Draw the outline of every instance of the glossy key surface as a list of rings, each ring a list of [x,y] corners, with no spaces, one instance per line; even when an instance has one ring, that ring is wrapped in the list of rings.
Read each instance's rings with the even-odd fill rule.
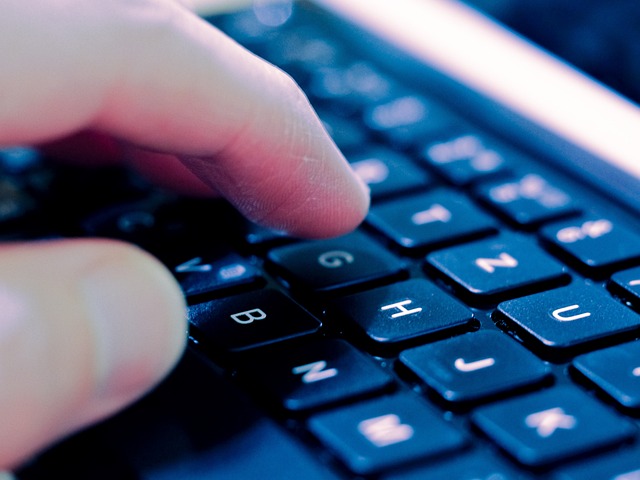
[[[448,295],[427,280],[413,279],[352,295],[333,301],[328,310],[329,317],[342,318],[350,322],[356,333],[374,347],[391,346],[430,336],[436,337],[471,328],[474,320],[472,311],[459,301]]]
[[[455,403],[476,401],[488,397],[515,392],[523,387],[539,383],[550,375],[550,367],[502,333],[493,331],[482,331],[467,334],[407,350],[400,354],[399,359],[402,364],[409,369],[446,401]]]
[[[327,340],[323,339],[254,356],[244,364],[244,370],[248,372],[251,379],[256,382],[285,408],[292,411],[302,411],[330,406],[337,403],[355,399],[385,389],[393,383],[393,377],[380,368],[377,364],[347,343],[341,340]]]
[[[313,333],[320,327],[320,322],[292,300],[276,290],[267,289],[218,299],[194,305],[188,308],[189,321],[195,329],[193,335],[205,344],[219,352],[237,352]]]
[[[491,234],[497,230],[495,220],[479,209],[466,197],[448,189],[438,189],[433,191],[378,204],[371,209],[367,222],[401,248],[407,250],[415,250],[432,249]]]
[[[472,416],[474,423],[491,439],[519,462],[525,465],[540,467],[601,448],[619,444],[632,437],[637,432],[632,424],[573,387],[555,387],[536,393],[504,401],[478,409]]]
[[[623,407],[636,410],[640,409],[640,343],[636,341],[607,348],[579,356],[573,360],[573,367],[605,393]]]
[[[607,340],[614,340],[628,333],[632,339],[635,332],[640,328],[640,316],[595,287],[582,284],[573,284],[568,286],[501,303],[497,310],[497,319],[506,322],[506,329],[512,329],[523,338],[524,342],[534,348],[538,347],[550,351],[561,351],[592,347],[605,344]]]
[[[547,241],[569,258],[571,262],[589,273],[600,273],[631,266],[640,262],[640,233],[607,216],[590,215],[552,224],[542,229],[541,233]]]
[[[335,239],[307,242],[281,247],[270,251],[267,259],[271,267],[290,285],[294,288],[323,293],[360,287],[402,274],[404,265],[397,257],[372,240],[359,233],[354,233]]]
[[[434,457],[455,451],[463,447],[465,440],[464,436],[453,427],[444,421],[420,400],[410,394],[398,394],[369,401],[318,415],[311,418],[309,424],[311,431],[337,455],[351,471],[360,474],[371,474],[424,458]]]
[[[528,239],[512,234],[504,234],[499,236],[437,251],[427,256],[427,265],[452,284],[461,295],[482,302],[489,302],[550,288],[567,282],[569,278],[564,267],[556,260]]]

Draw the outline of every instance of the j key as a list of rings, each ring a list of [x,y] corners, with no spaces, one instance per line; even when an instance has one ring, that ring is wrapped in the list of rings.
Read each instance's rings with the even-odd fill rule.
[[[476,401],[489,397],[514,391],[540,382],[549,376],[550,370],[548,366],[503,333],[491,331],[481,331],[414,348],[401,353],[400,361],[443,398],[447,401],[456,403]]]
[[[450,282],[464,296],[484,302],[489,302],[546,289],[566,282],[568,278],[563,266],[549,255],[525,238],[511,234],[504,234],[496,238],[492,238],[450,248],[432,253],[427,258],[429,267],[434,268]]]
[[[224,352],[233,353],[312,333],[318,330],[321,323],[299,306],[278,291],[266,289],[202,303],[189,307],[188,312],[189,321],[194,328],[193,336],[216,353]]]
[[[573,367],[607,394],[623,407],[636,410],[640,409],[640,343],[636,342],[619,345],[580,356],[573,360]]]
[[[403,272],[404,265],[399,259],[360,233],[356,232],[336,239],[300,243],[275,249],[268,254],[268,262],[292,287],[324,293],[370,284],[389,277],[397,276]]]
[[[362,152],[356,155],[347,157],[356,174],[370,187],[372,200],[377,200],[383,197],[399,193],[403,193],[425,187],[434,182],[432,177],[424,170],[413,164],[407,157],[392,150],[381,147],[377,147]]]
[[[255,285],[262,279],[259,271],[252,263],[235,254],[228,254],[221,258],[209,259],[204,256],[196,256],[184,259],[171,265],[171,269],[178,280],[184,293],[188,298],[214,292],[218,294]]]
[[[503,461],[488,452],[474,452],[469,454],[456,455],[455,460],[432,462],[421,468],[416,466],[405,471],[397,471],[381,477],[385,480],[518,480],[522,479],[521,475]]]
[[[640,316],[594,287],[582,284],[577,284],[501,303],[495,315],[507,324],[507,328],[513,329],[524,341],[534,347],[539,347],[548,351],[560,352],[591,347],[613,337],[617,338],[627,332],[632,332],[640,328]]]
[[[574,466],[558,471],[554,478],[557,480],[573,480],[596,479],[619,480],[637,480],[640,476],[640,450],[635,449],[627,449],[598,458],[591,461],[582,461]]]
[[[456,185],[467,185],[471,183],[507,171],[508,161],[505,155],[513,155],[506,147],[493,140],[489,140],[486,136],[470,129],[453,134],[442,135],[436,140],[430,142],[422,149],[422,158],[452,183]]]
[[[636,307],[640,306],[640,266],[619,272],[613,275],[609,283],[609,287],[612,291],[626,300]]]
[[[292,411],[304,411],[328,406],[346,400],[381,391],[392,384],[393,380],[392,376],[383,370],[371,360],[342,340],[319,340],[282,351],[254,357],[246,366],[248,373],[273,397],[286,409]]]
[[[546,227],[541,232],[545,239],[561,252],[569,256],[573,264],[584,271],[599,274],[640,262],[640,234],[605,216],[590,215],[572,220],[553,224]]]
[[[348,319],[356,326],[357,331],[375,346],[388,346],[428,336],[438,336],[458,330],[468,328],[473,323],[473,314],[465,305],[445,293],[428,281],[420,279],[413,279],[345,297],[334,301],[329,312]]]
[[[550,389],[523,397],[511,399],[480,408],[472,415],[473,422],[491,439],[520,463],[532,467],[547,466],[562,460],[615,445],[630,439],[635,433],[635,427],[585,394],[573,387],[565,386]]]
[[[382,203],[372,208],[367,220],[369,224],[389,238],[401,248],[409,250],[432,249],[495,233],[496,229],[494,220],[475,206],[465,197],[447,189],[439,189],[431,192]]]
[[[484,201],[491,205],[511,221],[516,224],[523,227],[536,226],[543,222],[556,219],[577,212],[578,208],[571,196],[555,186],[540,175],[531,173],[519,177],[514,180],[495,182],[484,184],[478,189],[478,193]]]
[[[374,104],[364,112],[364,123],[374,132],[395,148],[406,148],[417,144],[429,136],[440,132],[461,122],[458,118],[442,106],[419,95],[407,94]]]
[[[429,409],[421,400],[406,394],[398,394],[346,407],[312,417],[309,423],[310,430],[324,443],[356,474],[371,474],[423,458],[431,458],[455,451],[465,445],[465,439],[461,434]]]

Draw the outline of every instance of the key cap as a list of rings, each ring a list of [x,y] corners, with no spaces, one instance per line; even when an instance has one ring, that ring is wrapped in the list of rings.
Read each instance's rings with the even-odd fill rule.
[[[573,367],[623,407],[636,410],[640,409],[640,343],[636,342],[619,345],[579,356],[573,362]]]
[[[219,258],[204,256],[183,257],[169,266],[179,282],[184,293],[188,297],[196,297],[208,294],[225,294],[247,288],[257,286],[262,280],[259,270],[249,261],[234,253],[230,253]]]
[[[480,197],[510,221],[521,227],[534,227],[544,222],[556,219],[576,213],[579,209],[571,196],[551,183],[541,175],[536,173],[529,173],[518,177],[512,180],[491,182],[480,186],[477,190]]]
[[[585,272],[598,275],[631,266],[640,262],[640,234],[605,216],[590,215],[569,221],[555,223],[542,229],[541,234],[554,248],[562,254],[568,255],[572,264]]]
[[[636,331],[640,326],[640,316],[617,302],[600,290],[592,286],[581,284],[573,284],[568,286],[501,303],[495,314],[497,319],[505,323],[505,328],[512,330],[518,335],[532,348],[539,348],[548,353],[556,352],[564,353],[593,348]]]
[[[637,309],[640,304],[640,267],[636,267],[614,274],[611,278],[609,285],[610,290],[632,304]]]
[[[300,243],[275,249],[268,253],[268,265],[282,277],[290,288],[323,293],[329,293],[341,290],[351,290],[373,284],[385,279],[396,277],[403,273],[404,265],[399,259],[361,233],[357,232],[335,239]]]
[[[319,340],[253,357],[243,368],[249,376],[261,385],[261,390],[275,398],[287,410],[298,412],[325,407],[348,400],[373,394],[389,387],[393,382],[393,377],[382,369],[370,359],[342,340]]]
[[[446,278],[462,296],[473,301],[486,302],[494,302],[503,299],[554,287],[567,282],[569,278],[563,266],[553,258],[524,237],[512,234],[503,234],[498,237],[479,241],[434,252],[427,256],[427,266]]]
[[[422,150],[421,158],[428,164],[434,168],[450,182],[456,185],[463,186],[507,171],[508,165],[507,156],[513,162],[514,153],[505,146],[474,129],[458,129],[455,134],[448,132],[429,142]]]
[[[550,368],[503,333],[491,331],[480,331],[418,347],[402,352],[399,357],[400,361],[446,401],[457,403],[477,401],[501,394],[509,393],[541,382],[549,376]]]
[[[349,118],[334,113],[326,109],[317,111],[327,131],[341,151],[346,154],[360,149],[370,141],[369,134],[363,126]]]
[[[286,296],[275,290],[267,289],[233,296],[194,305],[188,308],[188,317],[193,329],[193,336],[215,353],[224,352],[236,353],[249,349],[310,334],[318,330],[320,326],[320,322]]]
[[[383,147],[375,147],[367,149],[361,149],[360,153],[347,157],[356,174],[370,187],[372,200],[378,200],[386,196],[413,191],[426,187],[433,183],[433,178],[425,171],[414,164],[405,156]]]
[[[496,233],[496,224],[494,220],[475,206],[472,202],[462,195],[448,189],[439,189],[434,191],[378,204],[371,209],[367,222],[391,240],[400,248],[411,251],[436,248]]]
[[[404,149],[417,144],[430,136],[447,129],[461,122],[453,113],[436,102],[425,98],[419,95],[407,93],[378,103],[366,109],[364,113],[364,124],[394,148]]]
[[[431,458],[455,451],[464,446],[466,440],[460,433],[436,415],[420,400],[407,394],[398,394],[365,402],[314,416],[309,421],[309,429],[338,456],[353,473],[365,475],[374,473],[423,458]]]
[[[472,414],[472,421],[492,440],[520,463],[532,467],[547,466],[556,462],[616,445],[632,438],[636,430],[634,426],[574,387],[560,386],[525,396],[507,400],[480,408]]]
[[[368,63],[360,61],[348,65],[344,67],[329,67],[317,69],[313,74],[306,90],[312,102],[347,117],[359,111],[367,104],[381,101],[391,96],[398,87],[388,78]]]
[[[554,477],[558,480],[578,480],[591,479],[628,480],[637,480],[640,476],[640,451],[636,448],[631,449],[627,449],[595,459],[581,461],[577,464],[563,469],[560,469]]]
[[[469,328],[473,325],[474,319],[472,312],[463,304],[445,293],[428,281],[421,279],[412,279],[334,300],[328,310],[330,316],[334,314],[350,321],[360,336],[364,338],[373,348],[396,345],[430,336],[440,336]]]

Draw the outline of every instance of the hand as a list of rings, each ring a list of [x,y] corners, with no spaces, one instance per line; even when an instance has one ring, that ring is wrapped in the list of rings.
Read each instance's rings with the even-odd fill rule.
[[[367,194],[327,136],[302,93],[288,77],[247,52],[173,0],[30,0],[3,0],[0,15],[0,145],[48,143],[55,141],[58,150],[82,139],[85,147],[108,141],[118,155],[162,185],[200,194],[221,193],[250,219],[300,236],[321,237],[346,233],[360,223],[368,207]],[[109,414],[142,395],[170,369],[182,352],[186,330],[183,298],[170,274],[155,260],[134,247],[107,240],[72,240],[0,246],[0,467],[12,468],[49,443]],[[92,152],[84,161],[112,161],[114,156]]]

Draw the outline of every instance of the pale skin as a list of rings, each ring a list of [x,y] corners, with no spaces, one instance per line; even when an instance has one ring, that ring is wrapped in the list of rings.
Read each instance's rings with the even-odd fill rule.
[[[301,91],[286,75],[251,55],[174,0],[2,0],[0,16],[0,145],[57,143],[54,152],[79,153],[77,161],[101,163],[125,160],[162,186],[199,195],[223,194],[249,219],[304,237],[319,238],[344,234],[359,225],[368,208],[368,195],[325,132]],[[156,260],[132,246],[107,240],[69,240],[31,244],[2,244],[0,252],[0,468],[12,469],[49,444],[118,410],[144,394],[171,369],[185,348],[185,303],[171,275]],[[96,138],[112,147],[106,151],[94,148]]]

